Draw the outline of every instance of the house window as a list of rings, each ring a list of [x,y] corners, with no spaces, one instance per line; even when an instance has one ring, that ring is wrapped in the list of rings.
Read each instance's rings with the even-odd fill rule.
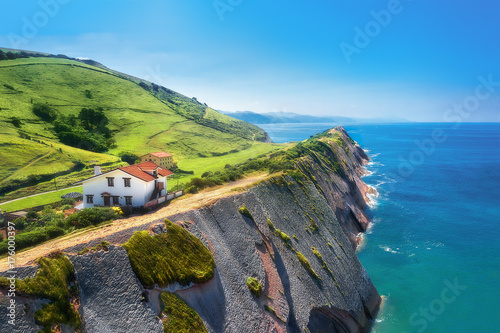
[[[115,206],[119,205],[119,196],[115,196],[111,197],[113,198],[113,205]]]
[[[123,178],[124,182],[124,187],[131,187],[131,178]]]
[[[87,203],[89,204],[93,204],[93,195],[89,195],[85,196],[87,197]]]
[[[125,204],[128,205],[132,205],[132,196],[125,196]]]
[[[114,177],[107,177],[108,187],[114,187]]]

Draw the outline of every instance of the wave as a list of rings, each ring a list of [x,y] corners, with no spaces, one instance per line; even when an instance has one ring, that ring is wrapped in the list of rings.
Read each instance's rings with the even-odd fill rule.
[[[379,195],[378,191],[375,188],[375,193],[368,193],[367,196],[368,201],[367,203],[370,208],[373,209],[377,208],[379,205],[380,204]]]
[[[402,253],[393,249],[388,246],[383,245],[379,245],[379,249],[380,248],[386,252],[392,253],[395,254],[400,254]],[[400,249],[398,248],[397,248],[398,250]]]

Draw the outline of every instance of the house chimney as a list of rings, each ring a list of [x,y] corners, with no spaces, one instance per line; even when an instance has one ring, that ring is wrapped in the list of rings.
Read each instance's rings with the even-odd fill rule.
[[[96,176],[101,174],[101,167],[97,165],[95,165],[94,168],[94,175]]]

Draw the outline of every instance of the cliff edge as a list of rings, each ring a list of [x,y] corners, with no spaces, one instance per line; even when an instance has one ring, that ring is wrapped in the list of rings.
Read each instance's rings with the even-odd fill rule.
[[[115,244],[109,248],[80,255],[68,255],[75,269],[75,279],[79,292],[78,310],[82,318],[82,329],[88,332],[117,332],[130,327],[127,323],[141,323],[140,327],[150,327],[152,331],[161,331],[161,321],[166,321],[170,315],[160,314],[163,305],[158,296],[165,291],[173,292],[198,313],[207,332],[368,332],[380,306],[381,298],[355,253],[359,233],[365,230],[369,222],[365,210],[370,189],[361,179],[368,157],[341,126],[307,140],[315,146],[308,155],[296,159],[296,168],[293,172],[275,175],[244,192],[222,198],[203,207],[164,217],[199,239],[211,252],[216,267],[210,281],[199,284],[179,284],[143,286],[137,278],[120,244],[139,230],[148,230],[153,236],[163,223],[163,218],[107,236],[105,240]],[[17,315],[23,323],[34,325],[33,312],[41,307],[35,303],[38,298],[28,297],[19,300]],[[70,254],[99,243],[102,238],[62,250]],[[262,288],[260,292],[252,292],[247,284],[250,278],[256,279]],[[0,331],[11,330],[3,316],[0,320]],[[6,307],[0,302],[0,314]],[[65,331],[71,331],[71,327],[63,326]]]

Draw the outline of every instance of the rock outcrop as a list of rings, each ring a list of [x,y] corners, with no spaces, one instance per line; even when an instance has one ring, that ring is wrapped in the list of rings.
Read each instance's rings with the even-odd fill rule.
[[[110,245],[107,251],[100,251],[90,252],[84,255],[71,256],[70,259],[74,265],[81,296],[81,303],[80,312],[86,332],[91,333],[136,332],[163,332],[162,326],[159,320],[155,319],[155,315],[143,298],[143,288],[134,274],[126,252],[122,247]]]
[[[343,128],[335,128],[328,134],[338,142],[322,154],[302,158],[298,163],[298,172],[288,176],[279,175],[263,182],[245,192],[222,198],[208,206],[165,217],[180,225],[199,238],[212,252],[216,265],[215,276],[208,282],[175,291],[188,305],[197,311],[209,332],[367,332],[378,310],[381,299],[356,255],[355,250],[359,233],[365,230],[369,222],[365,212],[369,187],[360,180],[368,158],[364,152],[347,134]],[[161,332],[161,323],[156,318],[159,303],[151,299],[149,303],[141,301],[143,288],[133,273],[124,248],[111,246],[108,252],[101,251],[70,257],[74,265],[81,296],[80,312],[86,332]],[[257,297],[249,291],[246,282],[248,277],[256,278],[263,286],[262,296]],[[105,239],[116,244],[132,236],[137,227]],[[158,226],[163,220],[155,220],[141,228],[152,233],[165,232]],[[152,291],[149,297],[158,297],[158,291]],[[250,214],[239,212],[244,205]],[[96,244],[82,245],[90,247]]]

